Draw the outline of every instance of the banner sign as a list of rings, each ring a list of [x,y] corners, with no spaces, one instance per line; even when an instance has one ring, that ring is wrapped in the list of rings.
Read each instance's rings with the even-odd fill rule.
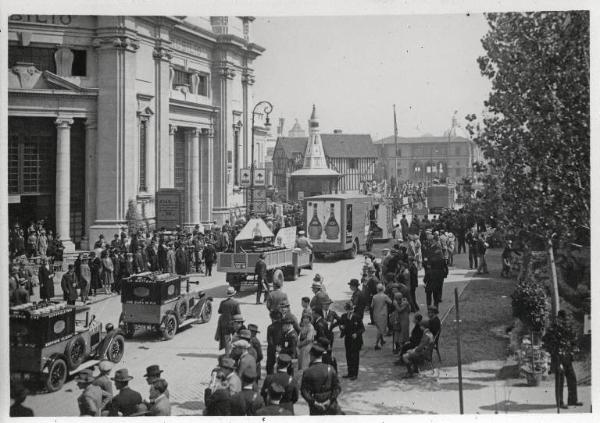
[[[293,227],[289,227],[281,228],[278,232],[275,241],[275,246],[283,246],[289,249],[295,248],[296,236],[296,226],[291,226]]]
[[[171,230],[175,228],[177,225],[181,225],[183,221],[183,191],[178,189],[161,189],[156,192],[155,200],[156,208],[156,227],[159,228],[164,227]]]

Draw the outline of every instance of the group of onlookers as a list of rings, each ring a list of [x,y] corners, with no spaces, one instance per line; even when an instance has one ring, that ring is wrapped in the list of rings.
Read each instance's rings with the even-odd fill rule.
[[[54,234],[52,230],[47,228],[44,219],[37,222],[31,221],[25,230],[19,223],[15,223],[9,234],[9,251],[11,260],[25,255],[28,259],[34,257],[47,257],[51,260],[62,260],[62,253],[64,249],[59,234]]]

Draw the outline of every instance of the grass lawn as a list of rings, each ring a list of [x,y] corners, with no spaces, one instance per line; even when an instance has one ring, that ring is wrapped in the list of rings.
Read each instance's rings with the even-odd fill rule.
[[[504,360],[507,356],[508,339],[497,335],[491,330],[510,325],[513,320],[510,296],[514,289],[516,281],[491,277],[483,279],[474,279],[464,290],[459,299],[461,326],[461,345],[462,363],[466,364],[482,360]],[[442,326],[442,332],[439,342],[439,346],[442,359],[442,366],[457,366],[456,335],[456,312],[453,307]],[[500,269],[499,257],[492,253],[488,259],[488,264],[490,275],[494,276],[499,275]],[[447,298],[454,303],[454,297]]]

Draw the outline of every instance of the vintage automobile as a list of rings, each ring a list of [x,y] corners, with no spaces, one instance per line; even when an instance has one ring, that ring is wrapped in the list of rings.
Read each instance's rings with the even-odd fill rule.
[[[61,389],[67,378],[86,368],[94,366],[105,358],[117,364],[124,354],[124,337],[110,324],[106,324],[106,331],[103,331],[103,325],[87,312],[84,320],[77,320],[77,312],[90,310],[86,307],[78,309],[64,303],[44,302],[42,303],[28,303],[10,308],[10,363],[11,379],[31,380],[32,376],[41,379],[50,393]]]
[[[161,333],[164,339],[168,340],[173,338],[179,328],[198,322],[203,323],[210,321],[212,313],[212,298],[201,291],[190,292],[190,283],[199,283],[190,281],[188,277],[167,273],[145,272],[131,276],[123,281],[121,294],[122,312],[119,320],[119,324],[127,338],[133,337],[137,329],[146,328]],[[181,285],[183,281],[187,284],[185,293],[181,293]]]

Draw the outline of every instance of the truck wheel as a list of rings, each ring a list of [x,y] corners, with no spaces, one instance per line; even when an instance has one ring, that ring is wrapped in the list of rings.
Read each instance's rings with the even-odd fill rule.
[[[162,334],[165,339],[168,340],[172,339],[175,335],[178,327],[178,323],[176,318],[174,314],[169,314],[166,318],[165,322],[165,326],[163,330],[162,329]]]
[[[81,335],[78,335],[70,340],[67,344],[65,350],[65,354],[68,366],[71,370],[75,369],[80,365],[81,365],[85,357],[85,341]]]
[[[212,302],[210,301],[206,301],[203,307],[201,314],[201,319],[202,323],[205,323],[210,321],[212,314]]]
[[[136,329],[135,324],[130,323],[126,323],[124,327],[124,334],[125,338],[130,339],[134,336]]]
[[[54,392],[60,390],[66,380],[68,371],[66,362],[61,358],[56,358],[50,366],[48,375],[45,383],[46,387],[49,392]]]
[[[118,363],[123,356],[124,352],[124,337],[118,334],[117,333],[111,341],[107,349],[106,358],[110,361],[114,363]]]

